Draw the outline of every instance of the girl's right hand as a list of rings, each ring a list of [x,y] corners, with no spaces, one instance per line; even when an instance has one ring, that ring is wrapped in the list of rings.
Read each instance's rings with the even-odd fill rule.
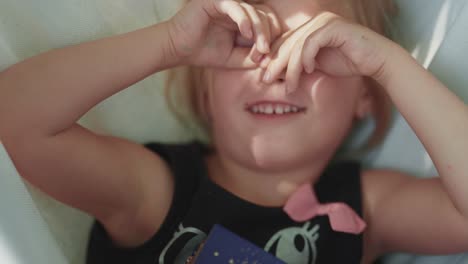
[[[257,67],[263,55],[269,53],[271,44],[282,32],[278,18],[270,8],[265,5],[250,5],[241,0],[190,0],[174,17],[168,21],[172,50],[177,58],[181,59],[182,63],[200,66],[236,68],[250,68]]]

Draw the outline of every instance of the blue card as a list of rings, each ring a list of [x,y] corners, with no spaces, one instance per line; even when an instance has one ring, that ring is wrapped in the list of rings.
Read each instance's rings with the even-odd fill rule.
[[[287,264],[275,257],[261,248],[242,238],[223,227],[219,225],[215,225],[202,245],[200,251],[195,259],[195,264]]]

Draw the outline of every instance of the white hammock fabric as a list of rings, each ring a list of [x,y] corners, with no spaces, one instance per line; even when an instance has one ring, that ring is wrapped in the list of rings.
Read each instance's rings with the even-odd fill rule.
[[[0,5],[0,71],[12,64],[47,50],[125,32],[146,26],[168,18],[175,13],[181,0],[40,0],[1,0]],[[22,181],[0,143],[0,263],[13,264],[83,264],[86,244],[91,220],[89,216],[54,201]],[[468,3],[464,0],[399,0],[401,8],[400,16],[395,22],[401,44],[406,48],[423,64],[468,103],[467,73],[468,63],[466,24],[468,26]],[[164,102],[162,88],[163,72],[145,80],[101,103],[82,118],[80,123],[96,131],[123,137],[139,142],[158,141],[178,141],[190,138],[169,112]],[[402,117],[396,114],[396,120],[388,137],[380,149],[364,159],[370,167],[391,167],[424,177],[436,175],[436,171],[423,147]],[[464,254],[441,257],[428,257],[403,254],[393,254],[386,259],[385,263],[429,264],[436,263],[468,263],[468,256]]]

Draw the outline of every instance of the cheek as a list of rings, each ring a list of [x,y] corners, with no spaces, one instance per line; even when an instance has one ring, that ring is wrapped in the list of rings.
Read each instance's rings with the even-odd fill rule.
[[[225,126],[226,120],[229,124],[231,118],[229,114],[230,114],[229,109],[232,108],[232,102],[227,94],[228,93],[221,93],[217,91],[213,91],[211,94],[210,107],[209,112],[211,117],[211,121],[214,128],[221,126]]]
[[[358,88],[360,84],[358,78],[351,78],[341,79],[331,78],[326,75],[318,73],[306,77],[305,84],[307,88],[307,91],[312,99],[313,108],[316,113],[329,115],[333,113],[352,113],[356,103]]]
[[[224,80],[226,81],[217,82],[213,83],[213,86],[210,92],[212,96],[212,101],[217,107],[218,108],[221,106],[228,104],[232,104],[233,103],[235,98],[238,97],[239,90],[234,84],[233,86],[234,81],[227,79]]]
[[[239,78],[237,78],[231,74],[226,74],[218,73],[217,77],[213,79],[209,88],[209,103],[210,107],[209,112],[210,112],[214,122],[222,121],[226,119],[230,119],[229,114],[233,112],[231,111],[239,108],[239,99],[238,99],[241,95],[241,87],[239,84]]]

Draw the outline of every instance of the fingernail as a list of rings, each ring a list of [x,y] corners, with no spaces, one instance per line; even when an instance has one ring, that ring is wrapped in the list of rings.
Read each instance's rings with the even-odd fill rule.
[[[268,71],[266,71],[264,76],[263,79],[264,82],[269,82],[271,78],[271,73]]]

